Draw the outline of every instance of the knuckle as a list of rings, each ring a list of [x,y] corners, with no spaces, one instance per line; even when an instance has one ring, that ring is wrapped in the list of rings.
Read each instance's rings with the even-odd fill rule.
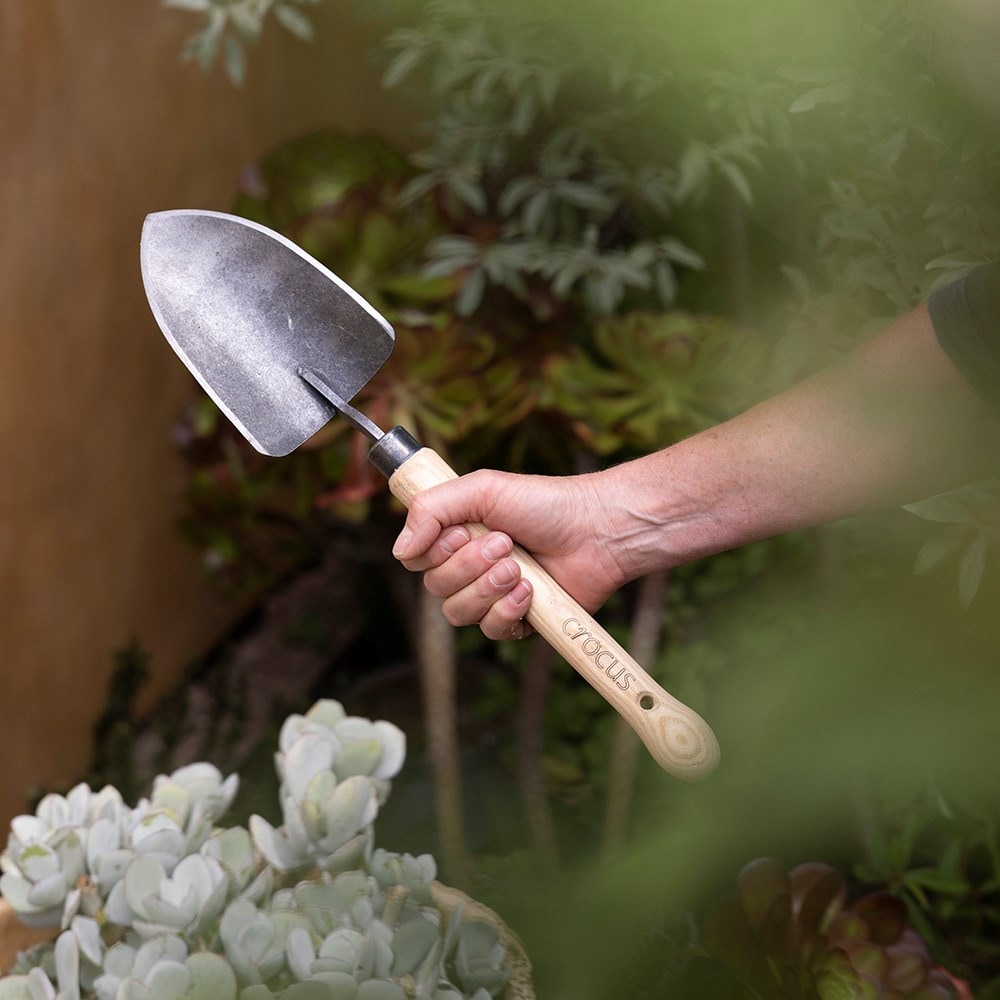
[[[449,592],[435,576],[430,572],[426,572],[423,579],[425,589],[434,597],[439,599],[449,597]]]
[[[460,627],[471,623],[464,617],[453,607],[446,601],[442,607],[442,614],[448,624],[454,627]]]

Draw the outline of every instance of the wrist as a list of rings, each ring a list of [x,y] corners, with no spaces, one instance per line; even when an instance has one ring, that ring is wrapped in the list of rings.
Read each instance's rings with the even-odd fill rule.
[[[692,561],[739,545],[758,537],[757,512],[734,463],[720,461],[711,430],[657,452],[598,473],[605,479],[598,487],[605,500],[610,536],[626,581]]]

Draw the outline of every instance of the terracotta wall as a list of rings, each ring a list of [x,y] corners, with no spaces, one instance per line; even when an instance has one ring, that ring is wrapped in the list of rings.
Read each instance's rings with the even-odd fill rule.
[[[228,208],[241,165],[277,141],[325,124],[398,133],[401,116],[386,107],[370,52],[373,28],[361,30],[348,19],[342,0],[329,0],[317,9],[321,42],[311,47],[276,31],[252,57],[250,86],[235,91],[218,71],[206,78],[191,64],[179,64],[178,51],[194,23],[188,14],[163,9],[158,0],[0,0],[0,728],[0,824],[22,808],[29,788],[75,780],[88,760],[92,722],[105,700],[113,652],[134,638],[152,654],[155,679],[148,696],[162,691],[235,613],[209,589],[175,529],[182,475],[169,441],[171,423],[196,386],[162,339],[145,304],[138,268],[138,238],[145,213],[168,207]]]

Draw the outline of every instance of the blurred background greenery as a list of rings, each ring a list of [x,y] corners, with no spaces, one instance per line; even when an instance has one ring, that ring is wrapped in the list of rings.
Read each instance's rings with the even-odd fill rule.
[[[754,545],[639,582],[616,597],[601,616],[665,686],[711,721],[723,746],[723,766],[705,785],[681,786],[658,773],[594,693],[538,643],[493,647],[471,631],[454,634],[388,552],[401,516],[347,425],[334,422],[297,454],[276,462],[256,455],[205,398],[178,415],[175,438],[186,464],[184,531],[215,583],[253,608],[241,627],[203,654],[182,690],[151,719],[133,708],[142,650],[122,653],[117,676],[127,695],[104,719],[92,779],[141,785],[149,769],[190,751],[255,775],[240,808],[253,810],[271,766],[253,755],[260,728],[328,691],[358,713],[391,717],[411,733],[412,761],[386,813],[383,843],[442,855],[446,877],[493,905],[526,940],[541,998],[937,996],[1000,997],[1000,849],[996,773],[996,482],[979,483],[942,499]],[[382,0],[350,9],[380,71],[386,99],[409,109],[411,130],[321,128],[264,151],[241,174],[232,210],[284,232],[355,287],[395,325],[395,353],[355,403],[380,424],[403,424],[460,470],[488,467],[561,474],[621,461],[708,427],[823,365],[946,282],[997,254],[1000,157],[997,15],[971,0],[784,2],[575,3]],[[319,0],[167,0],[190,13],[189,56],[241,87],[253,82],[259,40],[281,30],[321,45]],[[313,663],[302,690],[278,694],[255,725],[241,655],[274,635]],[[209,676],[222,728],[192,748],[187,689]]]

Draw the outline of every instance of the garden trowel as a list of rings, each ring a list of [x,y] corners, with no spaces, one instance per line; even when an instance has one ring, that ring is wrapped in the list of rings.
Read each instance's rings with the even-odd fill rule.
[[[285,237],[249,220],[217,212],[178,210],[148,215],[141,240],[142,275],[151,308],[166,338],[209,395],[257,450],[270,456],[288,455],[339,412],[372,441],[368,459],[388,480],[393,494],[408,506],[418,492],[458,476],[434,451],[424,448],[401,426],[385,432],[349,403],[385,362],[395,343],[391,325],[347,284]],[[628,653],[523,550],[516,546],[513,555],[535,590],[527,621],[627,720],[660,765],[674,776],[693,780],[711,773],[718,761],[718,744],[710,728],[699,715],[665,692]],[[473,537],[487,533],[483,524],[466,525]]]

